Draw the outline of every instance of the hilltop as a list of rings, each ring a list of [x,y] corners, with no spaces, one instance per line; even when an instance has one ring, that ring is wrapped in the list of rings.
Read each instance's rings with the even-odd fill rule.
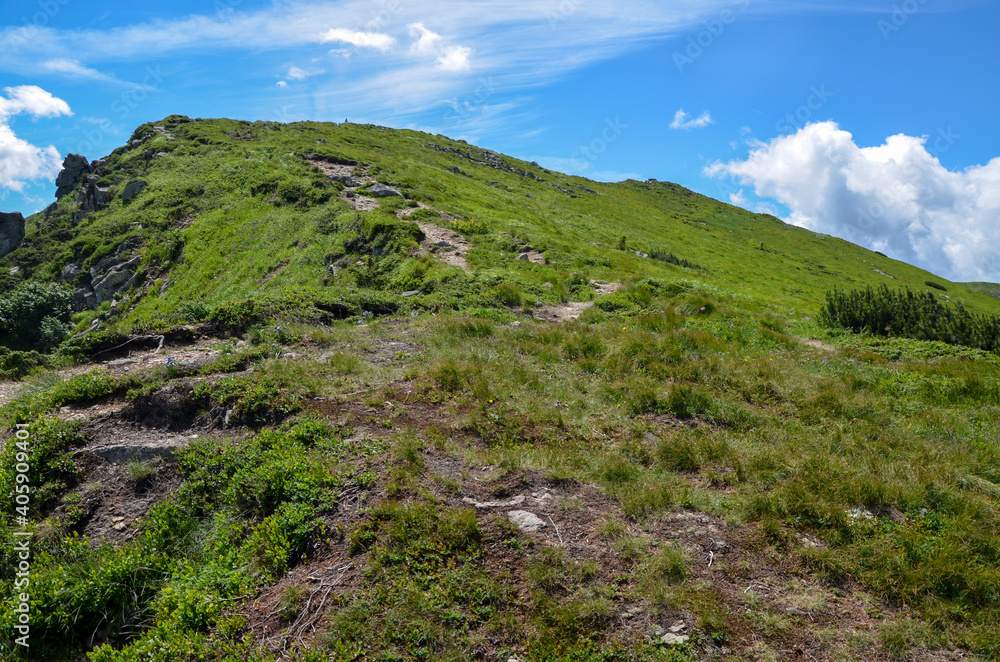
[[[67,156],[54,205],[30,217],[5,216],[0,292],[0,426],[31,431],[31,650],[16,647],[15,553],[8,546],[0,580],[0,649],[8,657],[51,660],[521,660],[896,660],[998,659],[1000,606],[1000,357],[985,351],[936,341],[857,334],[820,325],[828,292],[885,287],[918,292],[929,310],[959,305],[979,320],[1000,313],[991,284],[956,284],[889,257],[655,180],[600,184],[440,136],[368,125],[197,120],[175,115],[137,128],[127,143],[99,161]],[[9,434],[0,469],[4,536],[16,531],[17,440]]]
[[[659,278],[791,316],[811,315],[829,289],[887,285],[924,290],[928,279],[949,288],[945,296],[980,311],[997,311],[996,299],[838,239],[817,234],[707,198],[671,183],[653,181],[606,184],[568,176],[440,136],[354,124],[240,122],[173,117],[137,128],[127,144],[87,169],[73,156],[60,176],[60,201],[29,220],[23,246],[0,261],[0,287],[7,292],[26,280],[64,281],[75,289],[75,310],[94,309],[130,293],[126,311],[115,311],[117,327],[152,331],[199,318],[197,313],[244,301],[296,298],[329,306],[349,293],[367,292],[356,304],[397,308],[407,303],[400,294],[420,290],[417,307],[490,305],[488,293],[502,282],[516,288],[522,297],[550,304],[589,297],[589,281],[622,282]],[[417,222],[462,234],[465,270],[456,260],[438,260],[417,248],[422,238]],[[516,261],[525,251],[539,259]]]

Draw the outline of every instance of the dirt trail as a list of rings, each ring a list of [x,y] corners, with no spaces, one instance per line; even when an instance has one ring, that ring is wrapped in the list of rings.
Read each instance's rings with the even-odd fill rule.
[[[358,170],[358,166],[343,164],[332,163],[319,159],[306,159],[310,164],[316,167],[331,179],[342,182],[348,191],[339,199],[350,204],[355,211],[371,211],[379,208],[379,202],[372,198],[358,195],[354,192],[359,188],[376,181],[374,177],[369,176],[369,166],[361,166],[361,174],[355,174]]]
[[[533,311],[533,315],[537,320],[560,323],[579,318],[583,312],[593,306],[593,302],[568,302],[555,305],[545,305],[537,308]],[[598,296],[603,296],[618,291],[623,286],[619,283],[611,283],[603,281],[591,281],[591,285]]]
[[[801,341],[805,345],[828,352],[833,352],[837,349],[831,345],[815,339],[805,338],[801,339]]]
[[[432,254],[438,259],[452,266],[456,266],[464,270],[468,269],[466,256],[472,245],[461,235],[451,230],[428,223],[416,223],[426,238],[420,243],[422,251]]]
[[[143,369],[166,364],[168,357],[172,357],[175,363],[180,366],[191,366],[206,363],[218,357],[221,352],[208,346],[214,341],[205,340],[194,344],[177,347],[165,347],[158,352],[154,350],[140,350],[129,352],[126,357],[86,363],[49,372],[62,380],[102,368],[114,375],[119,376],[138,369]],[[29,383],[31,379],[21,382],[0,381],[0,406],[4,406],[15,399]],[[69,416],[65,410],[60,415],[72,418],[77,416]]]

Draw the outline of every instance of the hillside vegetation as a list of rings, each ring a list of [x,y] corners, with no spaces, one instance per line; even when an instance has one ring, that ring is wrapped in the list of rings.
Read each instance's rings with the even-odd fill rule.
[[[484,660],[506,662],[648,660],[934,660],[1000,659],[1000,361],[985,322],[1000,312],[998,299],[843,241],[786,225],[660,181],[601,183],[564,175],[439,136],[360,125],[252,123],[173,116],[141,128],[52,208],[29,218],[25,244],[0,260],[0,386],[2,536],[31,532],[30,650],[18,645],[17,551],[5,543],[0,571],[0,654],[6,659],[130,661],[219,660]],[[17,508],[18,466],[29,452],[29,503]],[[964,320],[981,321],[972,344],[952,337]],[[929,327],[907,316],[913,309],[933,312]]]

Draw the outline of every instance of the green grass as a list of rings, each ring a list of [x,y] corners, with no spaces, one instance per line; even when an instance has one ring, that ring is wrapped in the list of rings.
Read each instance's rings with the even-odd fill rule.
[[[462,660],[491,655],[528,661],[703,659],[724,644],[746,658],[786,649],[800,627],[845,659],[876,649],[900,660],[926,648],[959,648],[991,660],[1000,656],[1000,424],[1000,358],[966,347],[823,328],[815,321],[827,291],[884,284],[924,291],[929,280],[978,316],[1000,312],[996,298],[830,237],[817,235],[659,182],[594,183],[505,159],[575,192],[572,198],[545,184],[426,148],[428,142],[470,149],[444,137],[351,124],[273,124],[165,119],[176,141],[138,129],[146,147],[112,154],[108,183],[147,179],[148,188],[125,208],[120,201],[72,227],[72,195],[37,231],[29,221],[30,244],[0,261],[0,287],[59,279],[67,261],[79,261],[81,273],[134,236],[149,285],[114,307],[75,315],[78,328],[101,316],[103,329],[63,345],[60,355],[3,354],[7,376],[26,379],[17,398],[0,409],[0,425],[29,424],[34,438],[31,480],[37,551],[32,570],[33,654],[54,660],[83,655],[99,662],[193,659],[275,659],[246,628],[251,600],[324,551],[336,547],[359,569],[351,592],[332,592],[318,640],[292,651],[297,660]],[[60,407],[119,402],[141,410],[168,385],[186,394],[177,411],[203,422],[229,415],[236,439],[200,439],[178,454],[181,486],[140,521],[134,539],[114,545],[77,536],[89,487],[78,485],[87,427],[57,420]],[[872,596],[872,611],[907,608],[874,631],[814,627],[748,596],[738,609],[700,572],[703,561],[654,533],[678,509],[722,517],[767,566],[787,563],[825,591],[862,589]],[[529,474],[561,485],[594,484],[611,499],[593,538],[629,572],[609,580],[598,558],[538,544],[500,519],[455,504],[486,472],[512,484]],[[216,335],[220,356],[202,369],[162,367],[115,377],[100,369],[67,378],[40,370],[122,343],[130,332],[167,331]],[[300,157],[314,151],[358,161],[408,196],[358,214],[339,201],[340,189]],[[449,226],[471,242],[468,273],[416,253],[417,227],[394,212],[417,201],[449,215],[418,209],[411,219]],[[693,626],[691,642],[671,648],[618,626],[623,605],[637,605],[658,618],[684,613]],[[595,301],[577,320],[556,325],[532,322],[531,310],[568,301]],[[293,621],[309,601],[299,579],[274,593],[276,619]],[[5,444],[0,489],[13,495],[18,448]],[[810,611],[823,611],[825,597],[788,589]],[[160,480],[137,464],[122,469],[133,482]],[[598,297],[592,280],[621,282],[624,289]],[[12,612],[3,610],[0,645],[12,641]],[[0,574],[0,600],[13,601],[13,576]],[[545,255],[545,265],[514,259],[527,246]],[[2,534],[15,527],[10,498],[2,508]],[[821,541],[823,547],[804,549],[801,535]],[[366,504],[342,511],[344,495]],[[566,515],[591,505],[563,502]],[[366,427],[371,434],[352,436],[350,424]],[[145,148],[170,155],[145,161]],[[17,563],[8,545],[2,567]],[[458,164],[470,179],[447,172]]]
[[[174,115],[161,122],[177,139],[170,141],[144,124],[133,134],[144,146],[111,154],[105,177],[115,190],[140,177],[150,185],[126,206],[119,199],[75,226],[69,221],[76,196],[66,196],[50,219],[31,217],[27,246],[0,260],[0,287],[13,289],[21,281],[57,281],[69,261],[81,265],[75,285],[86,283],[89,268],[129,238],[137,244],[149,289],[134,293],[130,305],[102,313],[121,330],[159,329],[211,319],[235,331],[272,316],[315,318],[353,316],[368,310],[380,314],[413,307],[424,310],[489,308],[587,298],[589,279],[633,282],[647,277],[735,302],[760,312],[765,309],[794,319],[812,315],[828,289],[889,285],[923,290],[928,280],[946,287],[950,297],[978,314],[1000,310],[994,298],[831,237],[819,235],[701,196],[676,185],[654,181],[608,184],[547,172],[543,183],[483,166],[427,147],[432,142],[468,150],[468,146],[438,136],[352,124],[300,123],[270,127],[231,120],[189,120]],[[472,244],[469,273],[411,253],[419,233],[413,223],[397,219],[394,211],[409,204],[404,199],[384,200],[380,211],[356,212],[340,199],[341,185],[330,181],[301,156],[313,152],[335,155],[371,166],[378,179],[399,187],[409,199],[449,214],[456,220],[439,221],[436,212],[418,210],[412,218],[439,222],[463,233]],[[525,245],[545,254],[546,266],[513,260]],[[427,294],[414,300],[399,299],[399,292],[418,289]],[[471,177],[456,176],[447,169],[458,162]],[[169,156],[146,160],[144,150],[167,151]],[[513,167],[537,171],[533,165],[506,158]],[[78,329],[90,324],[93,312],[78,317]],[[573,196],[562,194],[550,182],[575,191]],[[632,250],[648,252],[658,259],[638,257]],[[6,273],[15,263],[22,268],[14,277]],[[619,250],[623,233],[627,250]]]

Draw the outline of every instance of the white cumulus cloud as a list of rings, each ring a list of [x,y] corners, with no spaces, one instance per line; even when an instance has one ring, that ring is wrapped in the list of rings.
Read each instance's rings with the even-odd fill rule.
[[[414,56],[436,56],[436,64],[440,69],[450,72],[465,72],[472,68],[470,58],[473,49],[467,47],[452,45],[445,46],[441,35],[429,30],[422,22],[408,25],[410,35],[414,40],[410,48],[410,54]]]
[[[417,23],[408,25],[410,36],[415,39],[410,50],[412,54],[419,55],[430,55],[435,53],[438,48],[438,43],[443,39],[440,35],[426,28],[423,23]]]
[[[458,46],[448,47],[442,55],[437,58],[437,63],[439,67],[447,71],[458,72],[468,71],[471,67],[470,56],[472,52],[470,48]]]
[[[675,114],[674,118],[670,125],[670,129],[677,129],[690,130],[696,128],[703,128],[713,123],[710,113],[706,111],[697,118],[693,118],[687,113],[683,109],[679,109]]]
[[[9,124],[11,117],[20,114],[26,114],[39,118],[46,118],[72,114],[69,104],[37,86],[19,86],[4,88],[5,97],[0,97],[0,187],[22,192],[27,181],[55,177],[61,166],[61,156],[54,146],[39,147],[17,137]]]
[[[893,135],[880,146],[859,147],[851,134],[833,122],[812,123],[792,134],[756,144],[746,159],[712,163],[704,171],[709,176],[732,176],[745,185],[752,185],[757,196],[778,201],[790,210],[789,222],[809,229],[838,236],[959,281],[983,280],[1000,281],[1000,158],[960,171],[947,170],[936,157],[961,137],[943,129],[933,136]]]
[[[366,32],[358,31],[342,28],[332,28],[322,36],[323,43],[334,41],[347,43],[360,48],[373,48],[384,52],[394,46],[396,42],[395,38],[387,34],[375,32]]]

